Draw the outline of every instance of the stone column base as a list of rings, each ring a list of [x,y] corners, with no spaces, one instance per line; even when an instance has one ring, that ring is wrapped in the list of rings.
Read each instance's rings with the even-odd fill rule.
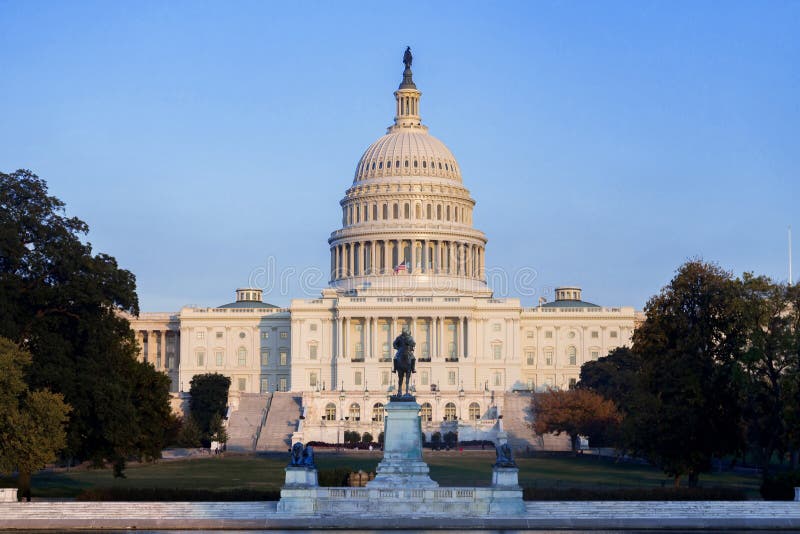
[[[492,486],[503,487],[510,487],[517,488],[519,487],[518,480],[518,473],[519,469],[515,467],[493,467]]]

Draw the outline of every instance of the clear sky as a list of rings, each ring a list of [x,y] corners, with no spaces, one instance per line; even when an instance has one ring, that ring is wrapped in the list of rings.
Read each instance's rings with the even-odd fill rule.
[[[233,300],[235,289],[266,269],[283,273],[286,283],[268,279],[266,301],[285,306],[293,297],[316,296],[323,283],[313,277],[329,268],[328,235],[341,224],[339,204],[363,150],[391,124],[405,45],[412,47],[423,122],[453,151],[477,205],[473,222],[488,235],[487,267],[510,273],[536,273],[520,287],[495,288],[500,295],[520,296],[528,306],[560,284],[580,284],[588,301],[641,308],[687,258],[702,257],[737,273],[751,271],[787,279],[787,225],[800,234],[800,1],[464,2],[112,2],[0,1],[0,171],[29,168],[48,181],[52,193],[67,202],[68,212],[87,221],[94,250],[111,254],[136,275],[142,311],[173,311],[187,304],[214,306]]]

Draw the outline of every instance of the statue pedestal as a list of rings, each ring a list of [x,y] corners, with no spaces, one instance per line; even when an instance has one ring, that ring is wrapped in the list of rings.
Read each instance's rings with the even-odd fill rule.
[[[383,460],[378,464],[375,479],[367,483],[368,488],[430,488],[439,487],[437,483],[430,478],[428,465],[422,460],[422,443],[421,420],[419,414],[420,406],[412,397],[407,400],[392,400],[385,406],[384,449]]]
[[[314,468],[289,466],[284,469],[286,474],[284,487],[299,487],[318,486],[317,470]]]
[[[494,467],[492,477],[492,487],[515,488],[519,488],[518,477],[518,473],[519,469],[515,467]]]

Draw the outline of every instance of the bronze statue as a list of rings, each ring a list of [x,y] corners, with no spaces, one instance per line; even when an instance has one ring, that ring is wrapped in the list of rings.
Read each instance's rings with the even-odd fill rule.
[[[403,62],[405,66],[406,69],[410,69],[412,64],[413,58],[410,48],[410,46],[407,46],[403,56]]]
[[[291,467],[304,467],[314,469],[316,468],[314,461],[313,449],[310,445],[306,445],[304,449],[302,442],[297,442],[291,447],[291,457],[289,465]]]
[[[518,467],[512,457],[512,451],[510,447],[507,442],[505,442],[496,446],[496,461],[494,465],[496,467]]]
[[[411,374],[416,372],[415,368],[416,360],[414,355],[415,343],[414,339],[405,328],[402,332],[393,342],[393,346],[397,351],[393,361],[393,372],[398,373],[398,396],[403,396],[403,382],[405,381],[406,388],[405,395],[410,396],[409,390]]]

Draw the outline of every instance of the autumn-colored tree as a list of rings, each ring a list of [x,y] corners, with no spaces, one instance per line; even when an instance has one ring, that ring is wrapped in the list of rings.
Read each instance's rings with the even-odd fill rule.
[[[31,365],[31,355],[6,338],[0,337],[0,472],[9,473],[17,471],[20,497],[30,499],[31,474],[44,467],[48,463],[56,460],[56,454],[66,446],[65,426],[70,408],[63,400],[63,396],[46,390],[31,391],[23,378],[25,370]]]
[[[602,441],[607,440],[608,436],[614,433],[621,421],[621,416],[614,403],[598,394],[585,389],[557,390],[551,389],[547,391],[535,393],[532,399],[532,408],[534,419],[534,431],[538,434],[553,433],[558,434],[564,432],[570,435],[573,451],[577,450],[580,435],[588,436],[591,441]]]

